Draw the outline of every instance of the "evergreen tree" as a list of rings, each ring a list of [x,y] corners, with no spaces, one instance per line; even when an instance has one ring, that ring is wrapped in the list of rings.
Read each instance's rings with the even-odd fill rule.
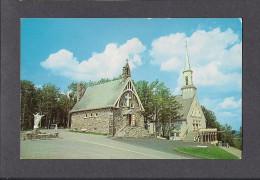
[[[221,128],[221,126],[217,120],[217,119],[214,112],[205,108],[204,106],[201,106],[202,110],[206,120],[206,127],[209,128],[217,128],[217,130],[220,130]]]
[[[45,84],[44,84],[41,91],[42,93],[42,101],[43,103],[41,108],[42,112],[45,116],[42,120],[42,127],[50,128],[51,124],[57,122],[57,114],[58,102],[60,91],[60,89],[54,85],[49,83]]]
[[[37,108],[36,104],[38,103],[37,98],[36,90],[35,85],[31,82],[26,80],[22,80],[21,83],[21,130],[28,130],[33,129],[34,122],[34,118],[33,114],[37,112]]]

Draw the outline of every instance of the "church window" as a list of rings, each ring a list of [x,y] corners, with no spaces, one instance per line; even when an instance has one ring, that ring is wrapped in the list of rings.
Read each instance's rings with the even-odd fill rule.
[[[91,112],[90,117],[93,117],[93,114]]]
[[[185,77],[186,83],[187,86],[188,84],[188,76]]]
[[[86,113],[85,117],[87,118],[88,115]]]

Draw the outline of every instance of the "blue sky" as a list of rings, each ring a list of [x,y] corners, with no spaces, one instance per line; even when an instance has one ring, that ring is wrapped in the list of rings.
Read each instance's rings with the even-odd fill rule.
[[[185,60],[185,40],[188,44],[189,57],[193,75],[194,85],[198,88],[197,92],[200,103],[209,109],[214,111],[220,124],[230,124],[234,129],[238,130],[242,123],[242,20],[237,18],[202,19],[198,18],[134,18],[130,19],[126,18],[111,19],[107,18],[81,18],[79,19],[21,19],[21,79],[32,81],[35,85],[40,86],[46,83],[52,83],[60,87],[61,91],[66,93],[68,85],[72,82],[95,80],[102,78],[113,78],[120,74],[126,58],[128,57],[132,71],[132,78],[136,81],[142,80],[151,81],[158,79],[166,84],[175,95],[181,94],[182,80],[182,72]]]

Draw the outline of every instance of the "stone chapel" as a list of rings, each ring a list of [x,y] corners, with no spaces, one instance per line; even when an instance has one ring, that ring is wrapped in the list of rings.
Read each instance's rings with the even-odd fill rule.
[[[140,100],[138,96],[137,92],[131,79],[131,71],[127,60],[125,65],[122,71],[122,79],[117,80],[94,86],[87,88],[84,94],[81,99],[78,99],[78,101],[70,112],[71,116],[71,129],[75,130],[82,131],[106,134],[110,136],[125,137],[132,137],[136,138],[149,137],[149,132],[145,128],[144,118],[143,115],[144,109]]]

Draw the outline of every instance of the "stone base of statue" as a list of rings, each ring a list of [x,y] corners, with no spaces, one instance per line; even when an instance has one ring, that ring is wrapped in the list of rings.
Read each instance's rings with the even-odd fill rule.
[[[50,133],[42,132],[38,129],[36,130],[35,130],[28,132],[22,132],[20,137],[22,141],[23,140],[43,140],[55,138],[59,138],[59,134],[58,132]]]

